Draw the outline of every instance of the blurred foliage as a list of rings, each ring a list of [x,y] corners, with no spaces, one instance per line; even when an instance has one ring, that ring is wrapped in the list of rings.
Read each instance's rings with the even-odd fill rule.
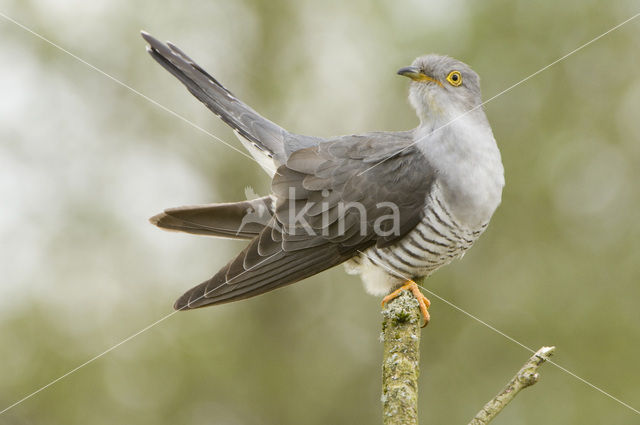
[[[255,163],[6,20],[0,18],[0,241],[0,410],[170,313],[173,300],[191,285],[206,279],[242,247],[241,243],[159,232],[145,219],[168,206],[243,199],[245,185],[265,194],[269,183]],[[213,0],[153,1],[1,0],[1,11],[238,148],[232,133],[146,55],[139,29],[174,41],[237,94],[269,118],[295,132],[323,135],[411,128],[417,121],[406,100],[407,82],[393,73],[427,52],[447,53],[468,63],[482,76],[485,100],[639,11],[635,1],[574,0],[566,1],[375,1]],[[502,204],[487,232],[467,256],[428,279],[427,288],[532,348],[553,344],[558,346],[556,362],[634,406],[640,408],[640,312],[640,244],[638,172],[640,165],[640,21],[633,21],[487,104],[486,110],[503,153],[507,182]],[[365,295],[358,280],[335,269],[297,285],[239,303],[173,315],[0,416],[2,424],[271,424],[380,423],[380,300]],[[421,412],[423,423],[465,423],[506,381],[529,355],[524,349],[433,296],[432,319],[422,341]],[[549,364],[539,385],[525,392],[496,420],[496,424],[578,423],[590,424],[638,422],[635,413]]]

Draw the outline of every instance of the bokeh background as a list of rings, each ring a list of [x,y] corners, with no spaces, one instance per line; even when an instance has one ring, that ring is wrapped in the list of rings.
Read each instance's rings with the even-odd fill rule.
[[[162,232],[147,223],[147,218],[169,206],[244,199],[245,186],[265,195],[270,184],[255,163],[0,16],[0,410],[172,312],[173,299],[227,262],[243,243]],[[424,52],[445,53],[466,61],[482,76],[485,100],[639,11],[638,1],[575,0],[569,1],[446,0],[354,1],[245,0],[237,1],[1,0],[0,11],[236,147],[241,147],[231,132],[146,54],[139,29],[174,42],[259,112],[294,132],[322,135],[411,128],[418,122],[406,99],[407,81],[394,73]],[[486,233],[464,259],[436,273],[426,284],[429,289],[528,346],[557,345],[557,363],[640,409],[640,221],[640,119],[640,17],[486,105],[486,110],[503,154],[507,182],[502,203]],[[380,300],[365,294],[358,279],[337,268],[298,284],[241,303],[175,314],[0,416],[1,424],[335,424],[380,423]],[[433,297],[432,322],[423,334],[420,388],[421,423],[465,424],[530,355],[526,350]],[[638,423],[640,416],[552,365],[545,365],[540,383],[520,396],[496,419],[495,424]]]

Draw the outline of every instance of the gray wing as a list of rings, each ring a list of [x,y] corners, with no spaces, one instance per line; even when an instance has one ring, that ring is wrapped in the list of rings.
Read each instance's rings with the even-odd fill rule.
[[[276,211],[272,220],[241,253],[209,280],[187,291],[175,304],[175,309],[189,309],[229,302],[254,296],[298,281],[341,263],[352,257],[362,250],[374,245],[382,247],[392,244],[401,238],[418,224],[423,215],[425,200],[435,180],[435,174],[419,151],[410,146],[411,133],[383,133],[339,138],[316,146],[294,152],[285,164],[279,168],[271,186],[276,200]],[[397,232],[382,235],[375,231],[376,222],[392,213],[391,208],[378,207],[383,202],[392,203],[398,207],[399,225]],[[344,210],[349,203],[358,203],[363,207]],[[393,156],[374,168],[368,169],[389,155]],[[292,221],[296,216],[305,220]],[[390,230],[383,225],[378,227],[383,230]]]
[[[143,31],[142,36],[149,44],[147,49],[150,55],[162,66],[182,82],[191,93],[227,124],[234,129],[252,155],[262,164],[265,156],[277,166],[285,163],[290,153],[296,150],[316,145],[324,139],[292,134],[260,115],[247,105],[239,100],[228,90],[177,47],[170,43],[165,44]]]

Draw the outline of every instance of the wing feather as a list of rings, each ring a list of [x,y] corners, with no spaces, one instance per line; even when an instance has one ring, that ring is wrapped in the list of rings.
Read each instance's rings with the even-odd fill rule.
[[[292,153],[288,161],[277,170],[272,186],[276,198],[274,219],[250,243],[241,253],[209,280],[186,292],[175,304],[177,309],[187,309],[229,302],[254,296],[298,281],[341,263],[374,244],[385,246],[395,243],[419,223],[422,217],[427,196],[436,178],[421,153],[410,146],[412,138],[410,133],[377,133],[366,136],[344,137]],[[377,234],[376,225],[384,230],[391,230],[376,221],[390,214],[390,209],[378,206],[383,202],[390,202],[397,206],[399,213],[398,232],[386,235]],[[385,158],[384,153],[393,156],[371,170],[370,156]],[[306,227],[295,220],[299,218],[309,224],[310,232],[301,231]],[[360,202],[351,208],[346,203]]]

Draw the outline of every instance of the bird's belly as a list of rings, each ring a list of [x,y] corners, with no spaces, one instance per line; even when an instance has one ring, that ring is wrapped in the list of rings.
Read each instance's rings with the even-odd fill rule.
[[[360,274],[367,291],[375,295],[385,294],[404,280],[426,277],[442,266],[450,263],[453,259],[462,257],[484,230],[488,223],[484,223],[476,228],[472,229],[462,225],[451,215],[446,206],[439,197],[437,193],[433,193],[425,209],[425,216],[418,225],[394,245],[383,248],[371,247],[358,256],[346,263],[347,272],[354,274]]]

